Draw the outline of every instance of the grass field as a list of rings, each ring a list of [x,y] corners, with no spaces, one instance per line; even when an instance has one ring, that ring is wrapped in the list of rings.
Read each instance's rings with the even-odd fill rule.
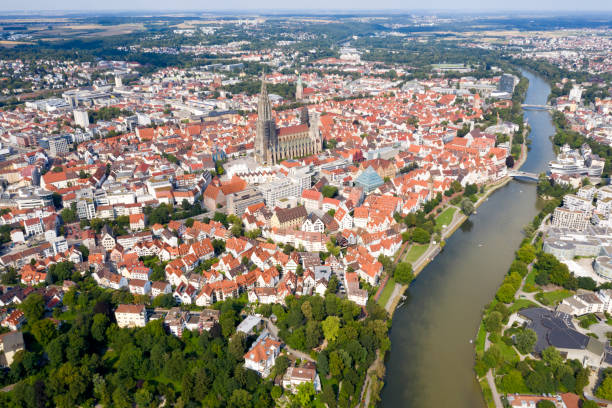
[[[537,304],[527,299],[518,299],[510,306],[509,310],[513,313],[518,311],[524,309],[531,307],[535,307],[538,305]]]
[[[533,292],[537,291],[538,286],[536,285],[535,280],[536,275],[537,271],[535,270],[530,271],[525,279],[525,283],[523,289],[523,291],[528,292]]]
[[[564,299],[573,295],[573,292],[565,289],[561,289],[556,291],[539,293],[536,295],[536,299],[545,305],[550,306],[556,305]]]
[[[511,363],[515,363],[519,361],[520,359],[518,354],[515,349],[511,346],[509,346],[502,341],[498,341],[500,342],[494,343],[500,350],[503,357],[505,361]]]
[[[436,225],[437,227],[441,227],[445,225],[448,226],[451,222],[455,213],[458,210],[454,207],[449,207],[440,214],[436,219]]]
[[[485,329],[483,325],[481,324],[478,331],[477,336],[475,343],[475,349],[477,354],[483,353],[484,351],[486,335],[487,334]]]
[[[411,263],[413,263],[420,258],[423,253],[428,249],[429,245],[425,245],[413,244],[409,251],[406,254],[404,261]]]
[[[378,300],[378,304],[382,307],[385,307],[392,293],[395,286],[395,282],[393,278],[393,277],[389,278],[389,279]]]

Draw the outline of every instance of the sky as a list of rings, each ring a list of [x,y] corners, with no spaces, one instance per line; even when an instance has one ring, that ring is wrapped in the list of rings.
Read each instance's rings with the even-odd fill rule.
[[[86,11],[109,10],[197,10],[201,11],[214,10],[289,10],[293,9],[306,10],[401,10],[405,11],[416,10],[425,10],[490,11],[612,11],[612,0],[454,0],[376,0],[313,0],[288,2],[284,0],[169,0],[114,0],[94,1],[72,0],[24,0],[20,1],[8,0],[1,0],[0,5],[0,11],[22,10],[32,12],[47,10],[82,10]]]

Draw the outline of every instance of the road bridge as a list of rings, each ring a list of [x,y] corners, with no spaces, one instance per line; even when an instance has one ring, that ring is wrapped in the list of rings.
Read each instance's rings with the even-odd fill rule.
[[[522,171],[509,171],[508,174],[510,177],[523,179],[537,182],[539,179],[539,175],[535,173],[533,173]]]
[[[522,108],[524,109],[537,110],[552,110],[553,108],[552,106],[548,105],[528,104],[522,104]]]

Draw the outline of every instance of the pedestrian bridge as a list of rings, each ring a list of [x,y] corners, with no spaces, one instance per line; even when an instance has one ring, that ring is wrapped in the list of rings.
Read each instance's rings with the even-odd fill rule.
[[[526,172],[522,171],[509,171],[507,175],[514,178],[518,178],[531,181],[537,182],[539,179],[539,175],[535,173]]]
[[[541,110],[552,110],[553,108],[552,106],[548,105],[527,104],[526,104],[522,104],[522,108],[524,109]]]

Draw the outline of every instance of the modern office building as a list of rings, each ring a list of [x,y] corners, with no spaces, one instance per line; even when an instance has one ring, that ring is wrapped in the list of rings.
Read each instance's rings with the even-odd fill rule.
[[[507,74],[503,74],[500,78],[498,85],[498,90],[504,92],[511,94],[513,93],[515,84],[515,80],[514,76]]]
[[[262,193],[257,189],[253,187],[247,187],[246,189],[236,193],[230,194],[226,196],[227,209],[227,213],[239,216],[243,214],[246,208],[254,204],[260,203],[264,201],[264,197]]]
[[[380,176],[374,169],[371,165],[358,176],[355,182],[355,186],[363,188],[363,189],[366,194],[371,192],[380,186],[384,184],[383,180]]]

